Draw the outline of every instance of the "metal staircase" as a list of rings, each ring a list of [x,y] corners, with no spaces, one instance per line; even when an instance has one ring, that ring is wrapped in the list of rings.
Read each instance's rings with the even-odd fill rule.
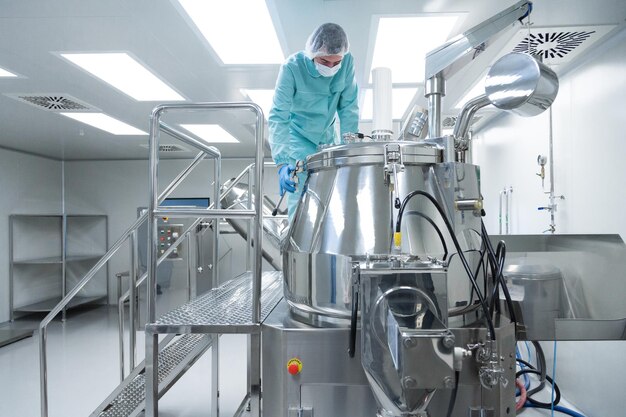
[[[176,381],[181,378],[184,374],[212,345],[213,336],[188,334],[178,337],[171,335],[166,338],[160,343],[159,368],[159,399],[163,396]],[[142,413],[145,407],[145,364],[143,360],[130,374],[103,402],[89,417],[134,417]]]
[[[248,272],[175,309],[159,318],[156,323],[150,325],[150,331],[157,331],[161,333],[171,333],[159,344],[158,367],[159,388],[157,397],[161,398],[174,383],[212,346],[217,334],[207,334],[206,329],[210,326],[212,330],[221,329],[229,333],[246,333],[255,325],[250,321],[252,305],[252,274]],[[136,417],[145,409],[145,362],[141,362],[133,371],[99,407],[89,417]],[[261,323],[282,299],[282,272],[263,272],[261,299],[262,306]],[[181,332],[186,333],[176,337]]]
[[[212,352],[211,416],[218,417],[218,397],[217,390],[219,343],[219,333],[244,333],[250,335],[248,362],[248,393],[237,413],[241,413],[249,401],[252,416],[260,416],[260,324],[282,298],[282,274],[278,272],[262,272],[262,254],[261,245],[252,244],[263,240],[263,204],[254,205],[253,201],[262,202],[263,150],[263,131],[264,117],[261,108],[253,103],[208,103],[161,105],[156,107],[152,113],[150,127],[150,198],[148,210],[131,225],[96,264],[40,323],[39,330],[41,417],[48,417],[47,328],[50,323],[95,276],[128,240],[131,251],[130,289],[118,299],[120,336],[120,384],[90,416],[128,417],[140,415],[144,410],[147,416],[157,415],[158,401],[210,347]],[[213,260],[218,259],[219,223],[221,218],[247,220],[248,249],[246,259],[247,273],[218,287],[217,266],[213,267],[213,290],[175,309],[157,320],[156,314],[156,270],[158,265],[170,255],[176,247],[189,238],[199,224],[206,220],[213,220]],[[255,160],[239,177],[221,190],[221,154],[217,149],[163,123],[160,118],[165,112],[196,111],[250,110],[256,114],[255,134],[256,146]],[[208,209],[195,209],[163,207],[159,205],[189,174],[206,157],[214,158],[213,203]],[[157,172],[159,132],[164,132],[201,151],[194,159],[158,196]],[[158,253],[157,218],[165,216],[175,218],[193,218],[191,224],[164,253]],[[137,288],[147,280],[146,360],[135,367],[136,346]],[[140,278],[137,274],[137,230],[146,220],[148,224],[148,270]],[[247,173],[251,191],[246,199],[226,209],[220,207],[223,196],[229,193]],[[125,300],[130,300],[130,374],[124,378],[123,312]],[[159,344],[159,334],[168,334]]]

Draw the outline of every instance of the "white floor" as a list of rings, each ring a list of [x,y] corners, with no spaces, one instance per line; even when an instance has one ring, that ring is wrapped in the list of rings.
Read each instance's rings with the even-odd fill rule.
[[[70,312],[66,323],[56,320],[49,327],[48,343],[49,349],[49,417],[86,417],[102,402],[119,383],[117,310],[108,306],[97,308]],[[0,348],[0,417],[36,417],[40,415],[39,363],[38,341],[36,336]],[[211,367],[209,350],[161,400],[159,404],[161,417],[205,417],[210,415],[210,388]],[[246,344],[245,336],[222,336],[220,344],[220,415],[232,416],[245,394]],[[551,414],[549,410],[526,409],[520,414],[526,417],[547,416]],[[143,335],[140,335],[138,348],[139,360],[143,358]],[[37,321],[19,321],[17,325],[37,327]],[[544,398],[537,397],[541,400],[549,400],[549,392]]]
[[[117,313],[115,308],[100,307],[94,309],[70,312],[66,323],[56,320],[50,325],[48,335],[48,355],[49,417],[87,417],[104,400],[119,383],[119,370]],[[40,415],[39,360],[37,335],[0,348],[0,417],[35,417]],[[210,387],[211,367],[209,350],[159,402],[161,417],[206,417],[210,412]],[[221,350],[220,364],[222,368],[220,386],[221,390],[220,408],[225,416],[232,415],[240,403],[245,393],[246,341],[245,336],[223,336],[220,342]],[[139,334],[138,359],[143,359],[143,334]],[[19,321],[18,325],[35,327],[37,322]]]

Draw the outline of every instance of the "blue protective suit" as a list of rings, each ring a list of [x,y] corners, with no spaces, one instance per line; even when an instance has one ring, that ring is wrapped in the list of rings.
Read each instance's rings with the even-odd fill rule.
[[[340,134],[358,131],[358,91],[354,74],[353,58],[350,52],[344,55],[338,72],[333,77],[324,77],[319,74],[312,59],[308,58],[302,51],[289,57],[280,70],[275,89],[273,104],[268,117],[269,137],[273,158],[277,165],[294,164],[298,160],[305,160],[307,156],[316,152],[319,144],[341,143],[341,136],[337,138],[335,131],[335,121],[337,115],[340,123]],[[289,216],[292,217],[306,178],[306,173],[299,175],[299,183],[296,192],[288,195]]]

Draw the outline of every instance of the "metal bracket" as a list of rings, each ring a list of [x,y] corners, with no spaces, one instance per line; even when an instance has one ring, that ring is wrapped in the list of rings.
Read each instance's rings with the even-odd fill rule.
[[[400,201],[398,195],[398,180],[397,176],[398,172],[404,172],[405,167],[403,163],[402,147],[398,144],[386,144],[384,150],[384,181],[385,185],[390,186],[393,184],[391,191],[396,194],[396,208],[400,208]]]

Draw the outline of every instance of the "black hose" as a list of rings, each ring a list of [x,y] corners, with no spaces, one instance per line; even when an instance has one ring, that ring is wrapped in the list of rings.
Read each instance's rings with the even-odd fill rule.
[[[527,391],[527,398],[534,394],[540,391],[545,387],[546,375],[546,365],[545,356],[541,347],[538,342],[534,341],[532,342],[535,347],[537,362],[539,369],[538,369],[530,363],[517,357],[516,361],[524,365],[530,369],[538,371],[540,376],[540,384],[536,387]]]
[[[482,265],[483,273],[483,278],[485,285],[484,291],[487,293],[486,282],[486,271],[485,267],[484,258],[485,254],[484,254],[483,250],[471,250],[467,252],[474,251],[478,251],[481,256],[476,270],[474,274],[474,279],[477,280]],[[466,309],[462,309],[454,312],[451,316],[456,316],[464,314],[468,312],[474,311],[473,298],[475,292],[473,288],[470,294],[470,298]],[[450,257],[449,265],[452,259],[455,254],[453,253]]]
[[[447,246],[445,240],[441,231],[432,219],[428,216],[418,211],[414,210],[406,212],[406,215],[416,215],[423,218],[432,225],[435,230],[437,233],[441,241],[444,250],[443,261],[445,261],[447,257],[448,253],[448,251]]]
[[[534,341],[532,343],[535,348],[536,355],[537,361],[537,369],[541,372],[540,377],[540,385],[532,389],[527,391],[527,396],[532,395],[540,391],[544,388],[546,379],[546,365],[545,356],[542,348],[538,342]]]
[[[551,408],[552,404],[556,406],[559,402],[561,397],[560,390],[557,385],[550,376],[546,375],[546,380],[551,384],[553,384],[555,393],[554,402],[552,403],[546,403],[537,401],[533,399],[527,394],[527,400],[538,407]],[[535,369],[526,368],[521,370],[516,373],[516,378],[517,378],[525,374],[532,374],[541,375],[541,372]]]
[[[355,356],[356,336],[357,327],[358,311],[358,300],[359,296],[358,291],[353,291],[353,298],[351,316],[350,324],[349,341],[348,353],[350,358],[352,358]]]
[[[501,287],[505,297],[511,320],[513,323],[517,323],[517,319],[510,294],[502,273],[504,268],[506,252],[506,245],[504,241],[499,242],[496,252],[494,253],[484,222],[481,221],[481,228],[484,240],[486,244],[488,256],[491,266],[492,273],[494,280],[494,290],[490,302],[490,314],[493,314],[494,308],[498,303],[499,297],[498,289]]]
[[[485,300],[479,288],[459,243],[455,235],[452,227],[445,213],[440,205],[434,197],[428,193],[420,190],[415,190],[405,197],[399,210],[396,225],[396,232],[400,233],[403,213],[409,200],[417,195],[421,195],[429,199],[438,211],[445,223],[449,233],[452,239],[458,254],[475,291],[480,301],[490,334],[491,340],[496,340],[495,329]]]
[[[512,300],[510,293],[502,272],[504,267],[506,250],[505,245],[503,241],[499,243],[502,244],[502,254],[499,267],[498,269],[500,286],[501,286],[503,291],[509,312],[511,320],[513,323],[517,324],[517,319]]]
[[[451,417],[456,401],[458,390],[460,375],[460,371],[455,371],[455,379],[456,377],[455,385],[452,391],[450,400],[448,408],[446,415],[447,417]]]

